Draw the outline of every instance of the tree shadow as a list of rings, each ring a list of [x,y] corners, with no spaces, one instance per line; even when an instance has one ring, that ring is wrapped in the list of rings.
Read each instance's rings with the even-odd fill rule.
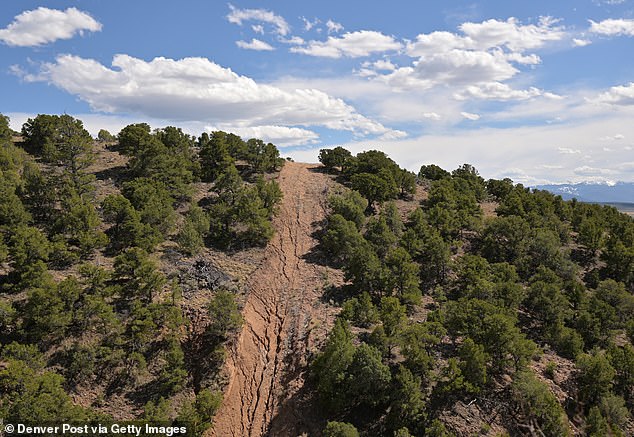
[[[116,185],[118,185],[126,181],[131,179],[127,173],[125,164],[118,166],[112,167],[97,171],[94,174],[97,180],[102,181],[112,180]]]
[[[280,376],[280,387],[292,387],[293,381],[302,380],[303,384],[294,394],[285,399],[283,394],[278,401],[277,413],[271,420],[265,436],[279,436],[320,435],[326,424],[327,420],[318,404],[317,394],[309,379],[309,368],[302,360],[308,362],[312,361],[312,357],[300,357],[289,355],[285,358],[286,363],[285,368],[290,370]]]
[[[316,164],[314,167],[308,167],[308,171],[315,173],[323,174],[328,175],[334,178],[335,182],[345,186],[350,186],[349,182],[345,175],[339,170],[329,170],[322,166]]]
[[[323,250],[321,241],[327,221],[327,219],[324,219],[311,223],[311,227],[315,229],[311,234],[311,238],[315,239],[319,243],[313,247],[305,254],[301,257],[308,263],[323,266],[336,268],[340,268],[341,266],[333,257],[329,255]]]
[[[336,304],[334,305],[340,306],[347,300],[360,294],[359,290],[351,284],[343,284],[345,285],[338,286],[332,285],[325,287],[321,297],[321,301],[325,303]]]

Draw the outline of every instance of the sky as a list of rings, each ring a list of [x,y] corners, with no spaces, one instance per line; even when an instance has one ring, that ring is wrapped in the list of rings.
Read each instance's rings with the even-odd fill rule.
[[[9,116],[14,130],[38,113],[55,114],[67,113],[81,119],[93,135],[103,128],[115,133],[130,123],[147,122],[154,128],[174,125],[195,136],[205,131],[222,130],[275,143],[286,157],[316,163],[319,149],[341,145],[355,153],[371,149],[384,150],[401,165],[416,172],[422,164],[434,163],[451,170],[466,162],[475,166],[485,178],[509,178],[525,184],[634,181],[634,0],[536,0],[529,2],[440,0],[344,1],[214,1],[82,0],[6,1],[0,3],[0,112]]]

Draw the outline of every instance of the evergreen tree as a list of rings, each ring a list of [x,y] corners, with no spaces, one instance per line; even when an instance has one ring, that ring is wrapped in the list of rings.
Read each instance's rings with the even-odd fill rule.
[[[359,437],[359,434],[357,430],[353,425],[349,423],[341,422],[329,421],[326,427],[323,432],[323,437]]]
[[[345,321],[338,319],[335,324],[321,353],[316,357],[311,366],[311,371],[317,382],[317,390],[322,404],[328,409],[332,411],[341,411],[345,404],[345,394],[343,389],[348,367],[349,367],[352,361],[355,348],[352,342],[352,335]]]
[[[234,163],[234,159],[230,154],[226,139],[227,139],[227,133],[220,131],[211,132],[210,138],[207,134],[203,134],[199,140],[200,147],[199,156],[201,171],[201,176],[204,181],[212,182],[221,174],[222,174]]]
[[[227,333],[238,330],[242,323],[242,318],[233,294],[226,290],[219,290],[210,303],[208,309],[211,320],[211,323],[208,328],[208,333],[214,336],[222,339],[226,338]]]
[[[579,370],[577,378],[580,400],[590,406],[597,405],[600,399],[604,396],[609,393],[612,388],[614,379],[616,375],[616,370],[612,367],[605,354],[598,352],[591,354],[583,354],[578,357],[576,364]]]
[[[339,194],[335,194],[328,197],[328,205],[331,210],[331,217],[336,214],[340,215],[347,220],[355,223],[357,229],[361,229],[366,221],[365,212],[368,206],[368,202],[358,191],[352,190],[346,190]]]
[[[126,250],[121,254],[115,258],[113,279],[120,285],[120,294],[125,299],[140,299],[147,304],[152,302],[156,294],[160,292],[165,284],[166,280],[162,273],[159,272],[155,262],[149,258],[149,255],[141,248],[134,247]]]
[[[531,372],[522,372],[515,376],[512,386],[513,392],[513,397],[516,402],[525,421],[537,428],[542,434],[550,436],[566,436],[570,433],[565,413],[557,400],[546,385],[540,381]]]
[[[466,381],[469,385],[467,390],[478,394],[486,384],[488,379],[487,374],[487,368],[488,357],[484,350],[483,346],[475,343],[472,339],[466,338],[460,348],[461,369]]]
[[[347,160],[352,156],[350,152],[342,147],[338,146],[332,149],[320,149],[318,160],[323,164],[325,168],[331,171],[336,168],[342,168]]]
[[[388,420],[392,429],[398,429],[406,426],[408,430],[417,430],[425,420],[425,402],[422,391],[420,378],[414,375],[406,367],[400,366],[394,379],[395,387],[391,396],[391,406]]]
[[[120,251],[126,248],[136,246],[146,250],[152,250],[161,240],[161,236],[150,226],[141,222],[141,216],[132,205],[129,200],[120,195],[108,195],[102,202],[102,208],[105,220],[113,224],[108,232],[110,239],[110,248],[116,252]]]

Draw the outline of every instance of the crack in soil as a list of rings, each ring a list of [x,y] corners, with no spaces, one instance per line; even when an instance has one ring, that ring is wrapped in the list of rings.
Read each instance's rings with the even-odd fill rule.
[[[317,165],[288,162],[281,171],[279,181],[284,197],[274,223],[276,233],[267,247],[264,260],[248,281],[249,295],[243,310],[244,325],[237,341],[229,352],[225,367],[229,380],[225,391],[223,404],[217,414],[210,435],[214,436],[257,437],[266,435],[295,436],[303,432],[314,433],[319,431],[320,421],[313,408],[307,408],[301,394],[304,390],[307,360],[310,344],[311,322],[328,325],[328,315],[319,301],[321,290],[320,274],[324,268],[307,262],[304,258],[318,243],[312,236],[314,223],[322,221],[326,215],[325,200],[330,180],[325,174],[313,170]]]

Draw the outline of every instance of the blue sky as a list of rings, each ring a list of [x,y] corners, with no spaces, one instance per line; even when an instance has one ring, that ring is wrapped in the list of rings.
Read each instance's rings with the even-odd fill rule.
[[[385,150],[401,164],[415,171],[421,164],[436,163],[451,170],[466,161],[475,165],[485,177],[509,177],[524,184],[590,181],[634,181],[634,0],[597,0],[510,2],[506,1],[368,1],[271,2],[190,0],[184,1],[4,1],[0,5],[0,112],[10,116],[15,129],[36,113],[68,113],[80,118],[94,135],[102,127],[114,133],[131,122],[146,121],[155,127],[176,125],[193,134],[220,129],[271,141],[296,160],[315,161],[319,148],[342,144],[355,152],[372,148]]]

